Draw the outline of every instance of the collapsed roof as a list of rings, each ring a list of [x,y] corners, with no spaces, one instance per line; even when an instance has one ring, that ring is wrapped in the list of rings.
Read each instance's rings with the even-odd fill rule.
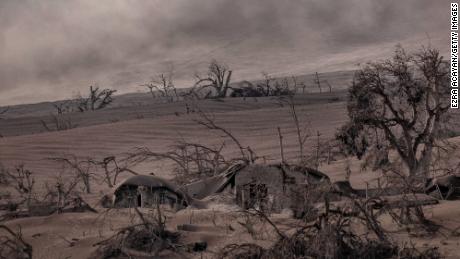
[[[312,168],[297,166],[292,166],[284,164],[277,164],[263,165],[259,164],[255,165],[249,165],[242,163],[238,163],[229,167],[221,174],[191,183],[183,186],[180,189],[187,193],[191,197],[198,199],[202,199],[208,196],[221,192],[229,186],[235,184],[235,178],[239,173],[244,172],[248,174],[255,173],[259,173],[261,168],[266,168],[272,170],[278,170],[286,178],[294,179],[294,183],[302,183],[299,179],[307,178],[310,184],[311,182],[330,181],[328,176],[321,172]]]
[[[242,163],[237,163],[227,168],[225,171],[218,175],[201,180],[196,181],[186,185],[182,186],[181,189],[182,190],[192,197],[198,199],[202,199],[209,196],[222,191],[230,184],[234,181],[235,175],[242,169],[246,167],[246,165]]]
[[[248,165],[244,163],[237,163],[230,166],[220,174],[179,187],[167,180],[160,177],[148,175],[136,175],[128,178],[118,184],[113,189],[113,193],[116,194],[123,186],[142,186],[152,188],[164,188],[174,193],[185,200],[190,205],[202,206],[199,200],[203,199],[214,194],[220,193],[229,186],[234,187],[237,174],[244,171],[245,174],[260,173],[264,167],[271,170],[276,170],[285,177],[294,180],[290,183],[306,183],[298,180],[307,178],[309,182],[329,181],[329,177],[326,175],[312,168],[296,166],[290,166],[285,164],[257,165]]]

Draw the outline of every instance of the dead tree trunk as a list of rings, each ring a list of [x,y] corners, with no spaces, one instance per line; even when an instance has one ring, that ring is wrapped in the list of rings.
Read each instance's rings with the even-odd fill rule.
[[[321,94],[322,92],[321,83],[320,82],[318,72],[315,73],[316,77],[315,83],[316,83],[320,91]]]
[[[281,159],[283,164],[285,163],[284,152],[283,142],[283,138],[280,127],[277,128],[279,136],[280,150]]]

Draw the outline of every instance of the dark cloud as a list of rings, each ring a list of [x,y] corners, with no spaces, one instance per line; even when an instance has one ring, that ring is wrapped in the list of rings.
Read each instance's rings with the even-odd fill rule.
[[[411,0],[345,0],[341,1],[331,0],[192,0],[154,0],[150,1],[132,0],[78,0],[72,1],[36,0],[1,0],[0,5],[0,104],[35,101],[68,97],[94,83],[127,91],[135,91],[137,86],[154,74],[164,71],[170,63],[174,65],[178,84],[185,86],[190,83],[191,76],[212,58],[222,59],[234,68],[236,77],[256,77],[260,71],[277,72],[310,72],[315,69],[340,68],[339,64],[347,64],[376,50],[382,50],[381,46],[418,39],[427,33],[435,39],[447,34],[449,23],[449,1]]]

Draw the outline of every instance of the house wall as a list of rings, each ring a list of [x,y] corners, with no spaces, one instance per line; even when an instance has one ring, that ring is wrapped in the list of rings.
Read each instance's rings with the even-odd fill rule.
[[[123,185],[125,186],[121,186],[115,191],[114,196],[114,207],[121,208],[128,208],[137,206],[137,186],[133,186]]]
[[[160,187],[160,188],[140,186],[136,186],[126,185],[127,186],[122,186],[115,192],[115,196],[114,203],[115,207],[127,208],[132,207],[155,207],[158,201],[161,204],[166,204],[177,209],[185,208],[185,204],[184,200],[175,193],[165,188]]]
[[[138,190],[141,196],[141,207],[154,207],[157,203],[160,204],[168,205],[172,208],[180,209],[184,208],[184,200],[175,193],[166,188],[152,188],[140,186]]]
[[[242,207],[246,209],[255,205],[263,208],[258,209],[266,209],[273,212],[280,212],[283,208],[291,206],[286,192],[286,187],[283,183],[283,173],[279,168],[262,165],[251,165],[241,170],[235,177],[236,195],[237,203]],[[261,189],[266,188],[266,196],[263,202],[265,204],[260,204],[260,202],[251,202],[251,193],[254,188],[254,184],[265,186]]]
[[[313,184],[317,184],[318,180],[316,179],[309,179],[311,176],[300,171],[289,168],[282,169],[278,166],[256,165],[250,165],[239,171],[235,176],[236,198],[238,204],[245,209],[255,205],[260,207],[261,205],[250,201],[251,197],[251,188],[254,189],[254,184],[264,185],[266,187],[267,195],[265,203],[267,203],[263,209],[267,209],[272,212],[281,212],[282,209],[288,208],[293,210],[298,209],[299,195],[303,196],[308,185]]]

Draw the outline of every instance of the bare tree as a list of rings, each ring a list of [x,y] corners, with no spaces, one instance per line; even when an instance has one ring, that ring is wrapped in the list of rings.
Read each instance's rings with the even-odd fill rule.
[[[48,120],[40,120],[43,127],[46,131],[59,131],[72,129],[77,127],[78,125],[73,123],[70,114],[73,110],[73,103],[70,101],[63,101],[52,104],[55,109],[55,113],[50,115],[51,122]]]
[[[187,168],[192,169],[193,167],[196,171],[206,175],[215,175],[221,171],[224,167],[228,166],[229,163],[221,153],[225,146],[225,141],[216,148],[203,145],[202,144],[184,141],[179,141],[175,146],[178,151],[179,149],[186,164],[187,164]]]
[[[172,72],[168,74],[161,74],[156,77],[157,78],[152,78],[150,82],[142,85],[148,88],[151,94],[154,99],[156,98],[155,93],[155,91],[159,92],[161,96],[161,97],[165,98],[169,102],[173,102],[174,98],[178,99],[178,95],[177,90],[174,85],[173,82],[172,76]]]
[[[0,115],[2,115],[6,113],[9,109],[9,107],[7,107],[1,110],[0,111]],[[1,116],[0,119],[2,119]]]
[[[179,96],[183,98],[183,100],[189,101],[193,102],[193,101],[201,99],[202,97],[199,92],[199,89],[195,88],[197,87],[192,87],[187,90],[180,93],[179,92]]]
[[[148,88],[151,94],[153,99],[156,99],[155,90],[155,86],[150,84],[145,84],[140,86],[144,86]]]
[[[3,168],[0,173],[3,180],[7,185],[12,187],[16,192],[20,196],[21,200],[19,204],[25,203],[28,210],[31,204],[32,200],[36,198],[36,194],[34,189],[35,185],[35,180],[32,171],[26,169],[24,165],[17,165],[14,170],[10,170]]]
[[[324,82],[322,83],[326,84],[329,89],[329,92],[332,92],[332,87],[328,80],[325,79],[321,80],[318,72],[315,72],[315,77],[313,81],[317,86],[321,94],[322,92],[322,87],[321,83]]]
[[[329,89],[330,94],[332,91],[332,87],[328,80],[325,80],[325,82],[327,85]]]
[[[179,243],[179,232],[167,230],[166,217],[162,211],[159,203],[155,202],[155,209],[150,210],[148,214],[134,207],[135,215],[132,222],[129,226],[121,228],[112,236],[105,240],[99,242],[93,245],[99,247],[90,258],[110,258],[114,254],[129,258],[156,258],[160,257],[160,253],[166,250],[173,253],[172,257],[177,257],[176,254],[181,258],[185,258],[184,253],[189,246]]]
[[[89,159],[88,158],[88,162],[93,164],[97,166],[101,166],[104,170],[104,180],[110,188],[116,185],[118,177],[121,173],[126,172],[127,172],[134,175],[138,175],[138,173],[134,171],[129,168],[129,164],[127,160],[120,161],[114,156],[107,156],[101,160]]]
[[[231,87],[232,90],[231,97],[252,97],[275,96],[294,95],[299,87],[300,85],[297,80],[297,77],[293,76],[289,78],[276,79],[265,72],[261,74],[264,76],[264,81],[260,82],[255,85],[251,82],[246,80],[239,83],[240,87]]]
[[[299,86],[302,90],[302,94],[305,94],[306,89],[307,85],[306,86],[305,82],[301,82],[300,81]]]
[[[90,91],[88,97],[84,97],[80,96],[77,100],[77,107],[80,112],[91,111],[102,109],[106,107],[111,103],[113,102],[113,98],[112,96],[116,91],[117,90],[109,89],[102,89],[102,90],[98,87],[93,88],[93,86],[90,86],[89,89]]]
[[[225,136],[230,138],[232,141],[238,148],[240,152],[242,160],[248,163],[254,163],[257,158],[256,154],[254,152],[249,146],[245,147],[244,147],[238,139],[229,131],[216,123],[214,118],[200,110],[199,110],[198,114],[201,118],[194,121],[200,125],[202,125],[211,130],[216,130],[222,132]]]
[[[69,113],[74,111],[74,105],[73,101],[69,100],[65,100],[67,101],[63,101],[57,102],[52,104],[55,109],[56,114],[64,114]]]
[[[286,77],[284,77],[281,81],[281,82],[277,80],[276,81],[271,93],[271,96],[291,96],[295,95],[295,87],[291,87],[289,81],[290,80]],[[295,85],[297,85],[297,82],[294,76],[293,78],[292,76],[292,80]]]
[[[289,88],[294,90],[292,90],[293,92],[294,95],[296,93],[299,86],[298,80],[296,76],[291,76],[291,77],[293,84],[292,88]]]
[[[91,193],[91,180],[96,176],[91,172],[91,168],[92,164],[90,161],[86,160],[79,160],[76,156],[72,155],[66,155],[68,156],[48,158],[50,159],[50,160],[58,162],[63,164],[63,165],[68,167],[76,177],[77,178],[83,183],[86,193]]]
[[[48,201],[55,203],[57,212],[62,212],[63,208],[74,198],[79,197],[79,194],[76,189],[81,180],[80,180],[79,176],[75,175],[72,177],[64,177],[60,174],[54,177],[54,182],[50,184],[51,183],[45,182],[46,193],[43,198],[43,200]]]
[[[72,120],[71,116],[70,116],[66,114],[52,114],[50,115],[51,119],[51,123],[49,123],[45,120],[40,120],[41,123],[44,129],[49,132],[56,131],[60,131],[72,129],[77,127],[78,125],[73,123]]]
[[[321,84],[319,77],[318,72],[315,73],[315,78],[314,83],[317,84],[317,85],[321,94],[322,91]]]
[[[212,60],[208,67],[208,71],[207,75],[203,77],[199,75],[196,75],[197,79],[194,88],[198,88],[200,90],[211,88],[215,91],[214,96],[218,98],[225,98],[230,87],[230,82],[232,74],[232,70],[231,70],[224,64],[220,63],[216,60]],[[212,94],[212,90],[206,95],[209,96]]]
[[[306,162],[305,157],[306,159],[304,148],[305,148],[305,144],[307,140],[310,136],[310,132],[308,126],[308,124],[302,125],[301,121],[300,121],[296,105],[294,100],[294,96],[292,95],[288,95],[287,98],[280,98],[280,105],[284,106],[286,104],[288,105],[289,111],[294,123],[296,131],[297,140],[299,148],[299,163],[304,166]]]
[[[205,176],[213,176],[215,175],[234,163],[243,164],[253,163],[258,158],[253,150],[249,146],[245,146],[229,131],[216,123],[213,117],[203,112],[197,108],[197,114],[198,118],[193,121],[203,126],[210,130],[216,131],[223,133],[222,138],[229,138],[238,149],[241,155],[230,158],[223,157],[224,149],[230,147],[224,139],[220,145],[213,146],[209,146],[198,143],[182,140],[177,142],[169,151],[163,152],[156,152],[146,148],[139,148],[125,159],[132,163],[140,163],[146,161],[153,161],[168,160],[173,162],[177,174],[176,181],[183,183],[189,182],[193,180],[199,179]]]
[[[257,88],[258,88],[260,92],[262,92],[264,96],[270,96],[272,93],[272,83],[274,80],[274,78],[267,73],[266,72],[262,72],[264,79],[262,83],[257,84]]]
[[[211,176],[215,175],[230,165],[233,160],[228,160],[221,154],[225,146],[225,141],[218,147],[207,146],[197,143],[189,142],[182,140],[173,145],[170,151],[164,152],[154,152],[146,148],[139,148],[126,159],[133,163],[138,163],[146,161],[155,161],[168,160],[173,162],[175,166],[174,170],[176,174],[176,180],[182,184],[207,176]]]
[[[320,162],[320,152],[321,146],[320,137],[321,135],[319,131],[317,131],[316,137],[317,137],[316,141],[317,141],[316,145],[315,158],[315,169],[319,170],[318,169]]]
[[[284,154],[284,149],[283,136],[281,132],[281,128],[279,127],[277,127],[278,134],[279,138],[280,151],[281,161],[283,164],[286,162]]]
[[[0,111],[0,115],[2,115],[6,113],[9,109],[9,107],[8,107],[4,108],[4,109]],[[0,138],[4,137],[2,136],[4,135],[0,134]],[[3,117],[0,117],[0,121],[2,118]]]
[[[432,162],[433,150],[441,138],[440,132],[446,125],[445,117],[449,106],[449,66],[437,50],[430,48],[424,48],[413,54],[406,53],[402,47],[398,47],[393,58],[383,62],[371,63],[356,73],[353,84],[349,92],[350,97],[348,103],[349,121],[336,136],[344,145],[346,151],[361,158],[365,154],[377,150],[383,151],[387,153],[391,150],[395,150],[404,167],[407,171],[414,187],[416,183],[423,184],[428,175],[430,166]],[[392,164],[397,162],[393,159]]]

